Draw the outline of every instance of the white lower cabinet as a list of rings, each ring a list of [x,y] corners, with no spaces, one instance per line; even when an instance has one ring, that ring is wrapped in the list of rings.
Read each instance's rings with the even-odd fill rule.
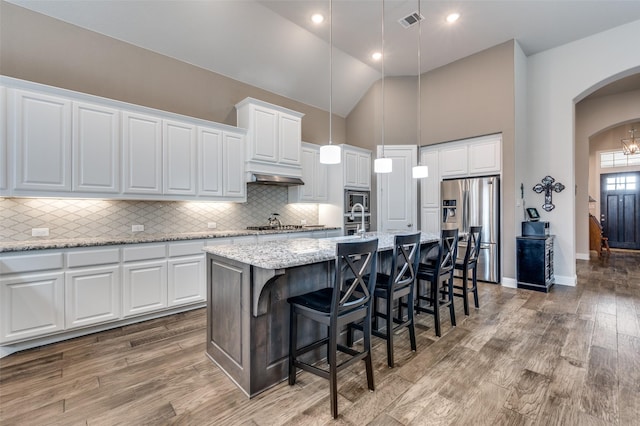
[[[18,274],[6,277],[4,273],[6,271],[3,267],[3,278],[0,278],[0,343],[16,341],[45,335],[64,330],[64,273],[60,271],[51,272]]]
[[[65,273],[65,329],[71,329],[119,319],[121,310],[120,295],[120,265],[79,268]]]
[[[171,307],[191,303],[206,301],[205,255],[203,251],[204,241],[171,243],[168,248],[169,252],[168,267],[168,306]]]
[[[129,264],[125,263],[123,267],[123,316],[126,317],[159,310],[167,307],[167,262],[165,259],[131,263]]]

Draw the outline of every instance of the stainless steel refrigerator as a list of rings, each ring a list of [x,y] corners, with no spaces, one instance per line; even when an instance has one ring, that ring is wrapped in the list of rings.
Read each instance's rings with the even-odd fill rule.
[[[500,208],[500,200],[499,177],[491,175],[491,177],[471,178],[445,180],[441,182],[441,211],[442,229],[458,229],[461,234],[468,233],[470,226],[482,226],[481,245],[477,274],[479,280],[498,283],[500,279],[500,260],[499,236],[500,220],[499,216]],[[466,248],[466,241],[460,241],[458,249],[458,258],[463,259]]]

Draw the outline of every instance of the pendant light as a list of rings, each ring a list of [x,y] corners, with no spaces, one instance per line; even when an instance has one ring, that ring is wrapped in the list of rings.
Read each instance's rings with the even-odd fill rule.
[[[417,76],[418,80],[418,94],[417,117],[417,144],[420,148],[421,142],[421,22],[422,18],[421,11],[421,0],[418,0],[418,46],[417,50],[418,68],[418,72]],[[418,153],[418,165],[412,168],[412,177],[418,179],[428,177],[428,166],[424,165],[420,165],[420,156]]]
[[[381,66],[382,70],[381,87],[381,92],[382,106],[381,113],[382,117],[381,121],[382,131],[382,152],[381,157],[374,160],[374,173],[388,173],[392,172],[392,159],[388,158],[385,158],[385,150],[384,152],[385,140],[384,124],[385,118],[384,109],[385,75],[384,64],[385,60],[384,47],[384,0],[382,0],[382,23],[381,27],[382,39],[382,44],[381,51],[382,57]]]
[[[332,64],[332,52],[333,48],[332,43],[332,26],[333,22],[332,13],[332,0],[329,0],[329,60],[329,74],[330,78],[329,103],[329,143],[320,147],[320,164],[339,164],[341,161],[341,150],[340,146],[334,145],[332,143]]]

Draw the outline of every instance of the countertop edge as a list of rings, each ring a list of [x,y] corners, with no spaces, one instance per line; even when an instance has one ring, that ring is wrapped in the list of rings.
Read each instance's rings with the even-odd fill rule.
[[[307,228],[284,230],[233,230],[209,232],[179,233],[157,234],[145,234],[133,236],[105,237],[85,238],[34,240],[7,242],[0,242],[0,253],[18,252],[55,249],[134,244],[139,244],[159,242],[184,241],[202,239],[209,239],[265,235],[337,230],[342,229],[338,227],[311,227]]]

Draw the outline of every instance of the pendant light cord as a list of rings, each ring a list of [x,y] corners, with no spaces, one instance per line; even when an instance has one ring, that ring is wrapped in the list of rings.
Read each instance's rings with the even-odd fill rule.
[[[330,58],[329,64],[330,70],[330,93],[329,116],[329,145],[333,144],[332,143],[332,89],[333,85],[332,78],[332,52],[333,48],[332,43],[332,28],[333,24],[332,11],[332,0],[329,0],[329,14],[330,26],[329,30]]]
[[[381,92],[382,106],[381,110],[382,116],[382,133],[381,137],[382,141],[382,158],[385,158],[385,104],[385,69],[384,65],[385,63],[385,54],[384,50],[385,44],[385,34],[384,15],[385,9],[384,4],[384,0],[382,0],[382,14],[381,25],[382,45],[381,49],[382,57],[381,69],[382,73],[381,88],[382,94]]]
[[[421,22],[422,18],[421,11],[421,0],[418,0],[418,35],[419,33],[418,42],[418,52],[417,56],[418,62],[418,76],[417,74],[418,82],[418,106],[417,110],[418,116],[417,115],[418,125],[418,147],[422,146],[421,145]]]

